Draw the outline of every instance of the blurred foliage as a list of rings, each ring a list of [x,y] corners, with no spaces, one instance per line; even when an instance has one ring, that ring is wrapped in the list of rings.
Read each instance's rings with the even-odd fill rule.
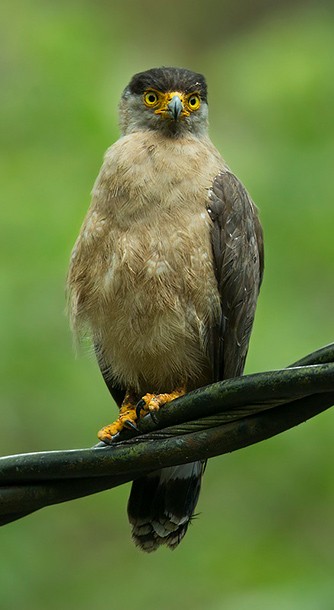
[[[0,24],[1,120],[1,277],[0,288],[1,453],[88,446],[95,442],[95,432],[115,414],[93,358],[82,356],[75,360],[64,311],[64,282],[69,254],[89,201],[89,194],[105,150],[117,137],[117,103],[122,90],[134,72],[157,65],[182,65],[205,73],[209,82],[211,137],[260,207],[266,242],[266,271],[247,366],[247,372],[282,367],[333,339],[334,185],[332,167],[334,155],[333,92],[334,16],[329,3],[283,2],[209,1],[195,7],[194,2],[159,4],[146,0],[135,5],[130,2],[6,0],[2,3]],[[199,505],[200,514],[179,549],[144,557],[131,544],[125,510],[128,487],[49,509],[1,529],[0,582],[1,608],[8,610],[20,604],[26,610],[86,610],[100,606],[172,609],[186,606],[216,610],[333,610],[333,514],[334,482],[332,478],[334,413],[328,412],[299,428],[267,442],[209,462]]]

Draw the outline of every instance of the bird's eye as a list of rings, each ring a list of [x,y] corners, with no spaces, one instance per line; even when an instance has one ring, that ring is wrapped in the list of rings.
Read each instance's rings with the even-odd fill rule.
[[[192,111],[197,110],[199,109],[200,105],[200,99],[199,95],[195,94],[192,94],[188,97],[187,102],[188,106]]]
[[[159,97],[157,93],[153,90],[148,90],[150,91],[146,91],[144,95],[144,102],[147,107],[151,107],[155,106],[158,102],[159,101]]]

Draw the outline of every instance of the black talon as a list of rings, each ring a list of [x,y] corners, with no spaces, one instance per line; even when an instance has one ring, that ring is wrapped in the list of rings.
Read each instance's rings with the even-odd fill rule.
[[[102,441],[101,441],[96,445],[94,446],[98,447],[102,447],[104,445],[108,447],[108,446],[113,444],[114,441],[118,441],[117,440],[120,435],[119,431],[118,433],[117,431],[115,435],[114,433],[111,438],[106,438]]]
[[[137,432],[139,432],[139,430],[137,426],[130,420],[125,420],[124,423],[127,427],[129,427],[133,429]]]
[[[108,444],[109,445],[113,444],[113,442],[119,438],[120,434],[120,432],[117,432],[116,434],[111,437],[112,438],[105,441],[102,441]]]
[[[146,405],[146,403],[144,399],[143,398],[137,403],[136,408],[136,412],[137,418],[140,418],[140,413],[142,409],[145,409]]]

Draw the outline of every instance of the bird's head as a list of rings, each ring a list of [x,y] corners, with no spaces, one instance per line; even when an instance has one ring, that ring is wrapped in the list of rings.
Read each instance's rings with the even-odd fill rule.
[[[124,135],[138,131],[149,130],[159,131],[170,137],[179,137],[188,133],[200,136],[207,132],[208,121],[207,88],[205,78],[200,74],[182,68],[161,67],[163,68],[154,68],[134,75],[129,84],[124,91],[120,103],[120,125]]]

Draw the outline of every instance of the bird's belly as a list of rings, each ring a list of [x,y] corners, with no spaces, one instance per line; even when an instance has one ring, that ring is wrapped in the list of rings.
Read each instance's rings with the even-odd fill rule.
[[[202,214],[199,224],[206,239],[198,239],[198,226],[196,236],[179,227],[169,228],[165,238],[161,233],[159,238],[150,239],[139,230],[120,236],[114,243],[114,248],[110,264],[106,270],[102,281],[103,291],[99,299],[104,305],[96,333],[112,375],[117,382],[140,391],[166,391],[190,379],[199,379],[208,366],[206,351],[208,330],[219,314],[220,309],[218,292],[212,268],[211,251],[206,223]]]

